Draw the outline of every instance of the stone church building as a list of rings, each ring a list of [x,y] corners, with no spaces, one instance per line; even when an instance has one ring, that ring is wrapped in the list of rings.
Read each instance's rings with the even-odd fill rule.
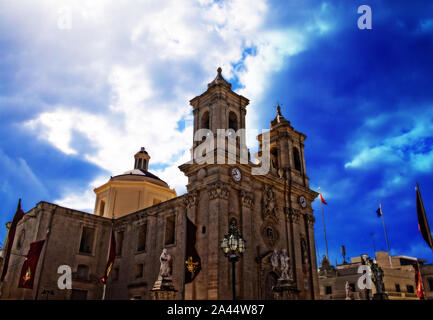
[[[163,181],[148,171],[150,156],[143,148],[134,156],[134,169],[110,178],[105,184],[95,189],[96,197],[94,215],[41,201],[23,217],[18,225],[12,249],[7,276],[1,286],[0,299],[102,299],[103,286],[99,279],[103,275],[106,266],[112,227],[115,232],[117,250],[115,262],[107,282],[105,299],[151,299],[151,292],[159,273],[161,252],[165,248],[173,258],[172,276],[176,299],[232,299],[232,266],[219,247],[231,224],[235,224],[246,242],[246,251],[236,265],[236,299],[320,299],[314,233],[314,220],[311,204],[318,194],[309,188],[304,152],[305,135],[295,130],[278,109],[276,117],[271,121],[269,130],[271,167],[267,174],[253,176],[252,169],[261,165],[249,161],[239,162],[240,147],[235,148],[235,154],[225,151],[221,155],[236,160],[234,164],[185,163],[178,168],[188,177],[187,193],[180,196]],[[220,67],[216,78],[208,84],[207,90],[190,101],[194,117],[194,132],[200,129],[209,129],[216,137],[218,129],[244,129],[248,99],[232,91],[231,86],[222,76]],[[197,226],[196,248],[201,260],[201,270],[192,282],[184,285],[186,237],[186,216]],[[33,290],[18,288],[21,267],[31,242],[46,239],[37,268]],[[291,274],[290,295],[275,291],[281,272],[271,264],[272,252],[287,249]],[[72,289],[59,289],[57,282],[60,276],[57,272],[59,265],[69,265],[72,270]],[[264,151],[263,134],[257,137],[260,143],[259,157]],[[199,141],[192,141],[192,153],[199,145]],[[215,148],[215,154],[222,151]]]

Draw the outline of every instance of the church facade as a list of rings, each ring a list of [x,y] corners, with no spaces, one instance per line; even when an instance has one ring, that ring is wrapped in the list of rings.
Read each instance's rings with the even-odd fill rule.
[[[295,130],[283,116],[279,108],[265,140],[264,134],[257,136],[261,147],[257,156],[263,156],[269,151],[270,167],[267,173],[258,175],[252,170],[264,164],[251,162],[248,154],[247,161],[241,161],[242,147],[228,148],[228,137],[224,137],[224,147],[217,145],[207,151],[207,157],[226,161],[189,162],[178,167],[188,177],[187,192],[179,196],[163,181],[148,171],[149,156],[143,149],[135,155],[134,169],[116,177],[95,190],[96,198],[94,215],[42,202],[27,213],[18,226],[9,264],[10,268],[1,288],[0,299],[102,299],[103,287],[99,279],[104,274],[109,248],[111,229],[115,231],[117,249],[115,262],[107,282],[105,299],[151,299],[153,286],[159,275],[159,259],[164,247],[172,258],[172,279],[176,299],[232,299],[232,266],[221,250],[221,241],[231,225],[235,225],[246,242],[246,250],[236,266],[236,299],[320,299],[314,233],[314,219],[311,205],[318,194],[310,189],[304,154],[305,135]],[[201,129],[207,130],[215,139],[219,129],[238,131],[244,129],[248,99],[232,91],[231,85],[223,78],[219,67],[218,73],[205,92],[190,101],[194,117],[194,135]],[[33,289],[19,289],[17,285],[24,254],[32,241],[47,239],[39,263]],[[195,248],[201,260],[201,270],[192,282],[184,284],[187,218],[197,227]],[[272,254],[287,251],[290,274],[290,289],[287,293],[277,289],[282,276],[281,271],[272,261]],[[57,283],[59,276],[57,270],[60,265],[69,265],[73,272],[72,289],[59,289]],[[200,139],[193,139],[191,152],[202,151]],[[237,142],[243,138],[235,136]]]

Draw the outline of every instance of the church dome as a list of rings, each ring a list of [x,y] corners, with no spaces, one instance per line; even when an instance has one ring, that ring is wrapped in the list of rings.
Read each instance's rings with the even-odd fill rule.
[[[134,170],[129,170],[125,172],[122,174],[112,177],[111,179],[115,181],[142,181],[146,180],[153,183],[163,186],[168,187],[168,184],[157,176],[146,170],[142,169],[132,169]]]
[[[168,188],[168,184],[155,175],[149,172],[148,168],[150,157],[148,153],[143,146],[141,148],[134,156],[134,169],[126,171],[122,174],[112,177],[111,180],[118,181],[145,181],[160,185]]]
[[[94,212],[98,215],[109,218],[118,218],[130,213],[146,208],[171,199],[177,197],[176,191],[170,188],[168,184],[152,173],[148,171],[150,156],[146,150],[142,147],[134,156],[134,168],[116,176],[111,177],[109,181],[102,185],[94,189],[96,195],[95,208]]]

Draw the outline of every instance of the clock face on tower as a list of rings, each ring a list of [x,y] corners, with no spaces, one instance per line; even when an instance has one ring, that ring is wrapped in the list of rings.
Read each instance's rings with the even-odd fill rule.
[[[307,204],[307,202],[304,196],[300,196],[299,198],[299,202],[302,207],[305,208],[306,208]]]
[[[231,174],[234,181],[238,182],[240,181],[242,177],[241,172],[238,168],[237,169],[236,167],[232,169]]]

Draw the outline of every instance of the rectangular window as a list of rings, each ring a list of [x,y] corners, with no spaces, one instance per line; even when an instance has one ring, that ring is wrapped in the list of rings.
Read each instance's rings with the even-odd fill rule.
[[[76,278],[82,280],[88,280],[89,274],[89,267],[86,265],[78,265],[76,274]]]
[[[165,245],[171,245],[175,243],[175,217],[174,215],[166,218],[165,238]]]
[[[325,289],[325,294],[332,294],[332,286],[326,286]]]
[[[396,292],[401,292],[401,289],[399,284],[395,284],[395,288]]]
[[[143,276],[143,269],[144,265],[142,264],[137,264],[136,267],[135,277],[136,279],[144,277]]]
[[[122,254],[122,250],[124,237],[124,233],[123,231],[119,231],[120,232],[117,232],[117,239],[116,248],[116,256],[121,256]]]
[[[146,250],[146,239],[147,227],[147,223],[144,224],[139,226],[138,229],[137,247],[137,251],[141,252]]]
[[[407,285],[407,292],[410,293],[414,293],[414,286],[410,285]]]
[[[104,199],[100,201],[99,211],[99,215],[102,216],[104,215],[105,207],[105,199]]]
[[[429,291],[433,291],[433,280],[431,277],[429,280],[428,278],[429,290]]]
[[[83,227],[81,239],[79,252],[82,253],[90,254],[92,253],[94,238],[95,230],[92,228],[87,227]]]

